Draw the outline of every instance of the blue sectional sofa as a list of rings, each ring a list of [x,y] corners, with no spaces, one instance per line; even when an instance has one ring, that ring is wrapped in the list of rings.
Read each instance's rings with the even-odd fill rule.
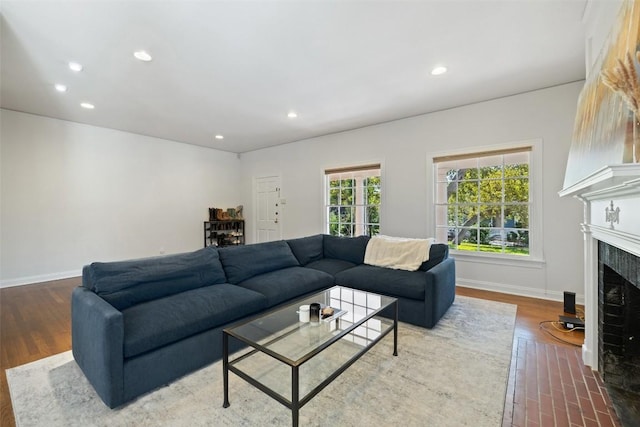
[[[95,262],[83,268],[82,286],[74,289],[72,296],[72,347],[75,360],[106,405],[113,408],[221,358],[222,352],[222,329],[247,317],[337,284],[362,290],[393,296],[399,299],[399,320],[429,328],[434,326],[455,300],[455,265],[445,244],[432,244],[429,260],[414,272],[372,266],[363,264],[368,237],[354,238],[316,235],[298,239],[224,248],[209,247],[189,253],[146,259],[106,263]]]

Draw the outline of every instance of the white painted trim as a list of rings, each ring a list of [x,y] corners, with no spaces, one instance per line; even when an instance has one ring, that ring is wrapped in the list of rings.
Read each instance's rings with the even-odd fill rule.
[[[81,277],[83,271],[79,270],[70,271],[40,275],[24,277],[12,279],[6,279],[0,281],[0,288],[5,288],[25,285],[44,282],[56,280],[72,278],[77,277]],[[80,285],[80,279],[79,282]]]
[[[640,164],[621,164],[617,165],[606,166],[598,170],[574,184],[562,190],[558,193],[560,197],[571,196],[578,196],[582,199],[588,200],[615,197],[632,193],[637,193],[640,186]]]
[[[456,277],[457,286],[494,292],[540,299],[554,301],[564,301],[564,293],[559,291],[548,291],[543,289],[519,286],[514,285],[474,280]],[[576,303],[583,305],[584,303],[584,295],[576,294]]]
[[[542,259],[537,259],[529,257],[510,255],[505,255],[467,251],[450,250],[450,256],[460,262],[468,262],[516,267],[542,269],[545,265],[545,261]]]

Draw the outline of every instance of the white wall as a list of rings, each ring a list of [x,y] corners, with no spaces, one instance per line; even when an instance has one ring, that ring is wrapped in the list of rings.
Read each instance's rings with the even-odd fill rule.
[[[543,140],[543,198],[544,216],[543,221],[544,263],[530,263],[528,267],[457,260],[457,282],[462,285],[545,298],[562,299],[563,290],[577,292],[579,302],[582,298],[582,238],[579,226],[582,216],[581,205],[572,200],[560,199],[557,193],[562,187],[576,109],[577,98],[583,81],[560,86],[336,134],[311,139],[243,154],[241,160],[242,192],[248,224],[248,241],[252,242],[254,227],[253,181],[256,177],[278,175],[282,178],[281,197],[287,200],[282,209],[283,238],[291,238],[323,232],[323,170],[328,167],[343,166],[381,161],[383,168],[383,210],[381,214],[381,233],[390,235],[420,237],[433,236],[434,230],[427,229],[427,215],[431,215],[432,207],[427,198],[427,153],[486,146],[536,138]]]
[[[0,287],[79,275],[83,265],[91,262],[142,257],[195,250],[203,245],[202,222],[208,218],[208,206],[231,207],[241,203],[237,190],[240,162],[235,154],[160,139],[0,109],[1,196],[0,201]]]

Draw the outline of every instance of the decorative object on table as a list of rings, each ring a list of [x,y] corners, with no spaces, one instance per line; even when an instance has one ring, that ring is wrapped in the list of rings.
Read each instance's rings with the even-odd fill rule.
[[[310,313],[309,318],[311,323],[319,323],[320,317],[320,313],[321,305],[318,303],[314,303],[310,304]]]
[[[303,305],[301,305],[298,312],[299,316],[299,321],[303,323],[306,323],[310,321],[310,306],[307,304]]]
[[[334,314],[334,310],[332,307],[326,306],[328,307],[324,307],[321,311],[321,315],[322,319],[324,319],[333,315]]]

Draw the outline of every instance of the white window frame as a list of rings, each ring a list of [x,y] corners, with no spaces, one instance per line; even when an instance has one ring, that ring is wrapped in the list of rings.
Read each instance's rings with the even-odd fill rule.
[[[322,220],[323,218],[322,229],[324,234],[329,234],[328,202],[329,194],[328,176],[327,171],[336,170],[344,170],[365,168],[369,166],[375,165],[379,166],[381,183],[380,188],[381,195],[378,213],[379,213],[379,233],[382,233],[382,223],[384,215],[383,210],[384,210],[385,190],[384,166],[382,161],[376,160],[371,160],[373,161],[358,163],[350,163],[345,165],[333,166],[329,166],[322,168],[322,183],[323,189],[322,193],[323,197],[322,205],[323,211]]]
[[[430,205],[427,217],[427,228],[436,236],[436,195],[435,186],[437,185],[436,166],[433,159],[438,157],[480,154],[484,152],[507,150],[531,147],[529,170],[530,201],[531,205],[529,221],[529,255],[516,255],[500,253],[492,253],[469,251],[463,251],[451,249],[451,255],[457,259],[484,263],[523,266],[532,266],[541,267],[544,262],[543,245],[542,239],[543,233],[543,143],[542,139],[533,139],[486,146],[482,146],[428,153],[427,158],[427,199]]]

